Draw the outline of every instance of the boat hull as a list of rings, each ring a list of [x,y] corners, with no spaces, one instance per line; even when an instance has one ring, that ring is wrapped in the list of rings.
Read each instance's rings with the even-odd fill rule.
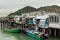
[[[26,34],[27,32],[23,29],[19,29],[19,33],[23,33]]]
[[[7,32],[14,33],[18,33],[20,31],[17,29],[12,29],[4,28],[4,31]]]
[[[42,40],[42,36],[40,36],[27,32],[27,36],[29,36],[38,40]]]

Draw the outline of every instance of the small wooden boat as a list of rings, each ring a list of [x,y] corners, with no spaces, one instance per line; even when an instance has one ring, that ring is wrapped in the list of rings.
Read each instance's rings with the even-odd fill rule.
[[[43,36],[38,34],[34,34],[34,32],[27,32],[27,36],[29,36],[38,40],[42,40],[43,38]]]
[[[4,28],[4,29],[5,32],[16,33],[20,31],[17,29],[12,29]]]

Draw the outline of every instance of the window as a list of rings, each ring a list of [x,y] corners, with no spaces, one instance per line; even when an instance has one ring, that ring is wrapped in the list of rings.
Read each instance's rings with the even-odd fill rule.
[[[22,21],[22,18],[20,18],[19,21]]]
[[[49,20],[50,18],[50,22],[59,22],[59,17],[54,15],[52,16],[50,16]]]
[[[57,15],[56,20],[56,22],[59,22],[59,17]]]

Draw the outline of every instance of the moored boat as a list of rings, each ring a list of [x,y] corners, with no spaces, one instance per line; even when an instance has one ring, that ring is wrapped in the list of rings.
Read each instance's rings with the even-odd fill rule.
[[[42,40],[44,36],[43,37],[43,33],[39,34],[41,33],[35,32],[33,31],[35,30],[30,30],[32,31],[27,31],[27,36],[29,36],[38,40]]]
[[[22,28],[17,29],[19,30],[19,33],[23,33],[26,34],[26,31]]]
[[[4,29],[5,32],[16,33],[20,31],[17,29],[12,29],[4,28]]]

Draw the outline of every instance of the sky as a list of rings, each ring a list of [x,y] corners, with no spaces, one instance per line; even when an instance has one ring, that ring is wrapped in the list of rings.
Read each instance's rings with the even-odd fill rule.
[[[45,6],[58,5],[60,6],[60,0],[0,0],[0,17],[2,17],[6,16],[10,13],[12,13],[18,10],[19,9],[20,9],[26,6],[31,6],[37,8]]]

